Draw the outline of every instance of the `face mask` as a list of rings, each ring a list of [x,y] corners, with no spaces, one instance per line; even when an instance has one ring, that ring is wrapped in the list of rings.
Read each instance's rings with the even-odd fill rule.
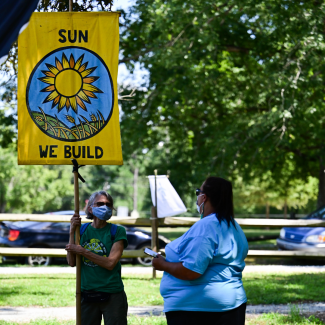
[[[201,213],[201,206],[204,205],[204,201],[199,207],[198,203],[196,203],[197,207],[198,214],[199,213]]]
[[[104,205],[105,206],[96,207],[92,207],[92,214],[98,218],[98,219],[103,220],[109,220],[111,218],[112,214],[112,210],[111,208]]]
[[[203,204],[203,211],[204,209],[204,201],[199,207],[198,203],[198,199],[196,203],[197,207],[197,210],[200,215],[201,211],[201,207]],[[204,195],[202,194],[197,197]],[[202,214],[201,217],[202,219]],[[202,213],[203,215],[203,212]]]

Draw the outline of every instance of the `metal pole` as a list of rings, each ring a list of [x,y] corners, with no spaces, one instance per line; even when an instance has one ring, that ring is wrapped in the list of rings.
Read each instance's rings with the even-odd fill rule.
[[[69,12],[72,12],[73,10],[73,0],[69,0]]]
[[[155,178],[155,203],[156,203],[155,207],[153,206],[151,210],[152,228],[152,250],[156,252],[158,252],[159,248],[158,243],[158,211],[157,192],[157,170],[154,170]],[[155,278],[156,278],[156,271],[153,267],[153,273],[152,277]]]

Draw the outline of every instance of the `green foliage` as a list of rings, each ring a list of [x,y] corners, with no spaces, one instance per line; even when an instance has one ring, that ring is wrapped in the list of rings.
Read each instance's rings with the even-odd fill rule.
[[[316,201],[318,189],[318,180],[314,177],[308,176],[306,181],[299,179],[292,178],[286,182],[281,182],[281,180],[276,181],[272,176],[272,172],[267,172],[260,178],[255,178],[246,183],[242,177],[238,176],[234,183],[234,202],[235,206],[239,212],[254,213],[259,206],[263,206],[267,203],[272,206],[276,207],[278,210],[282,210],[285,203],[287,203],[288,207],[301,208],[307,205],[309,201]]]
[[[15,128],[16,121],[13,115],[6,115],[7,110],[3,109],[0,109],[0,146],[6,146],[14,141],[15,141],[16,135]]]
[[[63,166],[54,168],[46,166],[31,165],[29,166],[17,166],[17,156],[14,148],[10,147],[5,149],[0,147],[0,212],[22,213],[43,212],[56,210],[62,207],[65,203],[69,204],[73,197],[73,186],[71,182],[72,176],[70,168]]]
[[[114,200],[114,206],[127,206],[131,212],[135,206],[133,200],[137,200],[137,211],[145,211],[149,213],[151,205],[151,197],[149,191],[149,183],[147,178],[143,174],[143,167],[140,166],[139,171],[139,175],[137,182],[137,197],[134,196],[134,173],[136,166],[132,164],[132,161],[128,161],[122,166],[90,166],[80,169],[80,173],[85,179],[87,183],[80,183],[80,196],[82,202],[88,199],[91,194],[95,191],[102,190],[108,191],[112,196]],[[148,217],[148,215],[143,215],[142,213],[141,217]],[[135,162],[139,166],[139,162]]]
[[[237,184],[236,201],[241,207],[241,211],[252,212],[265,202],[281,208],[286,200],[288,206],[296,208],[308,203],[312,207],[317,192],[316,181],[324,154],[325,129],[324,124],[324,56],[325,52],[324,27],[325,4],[321,2],[287,0],[278,2],[249,0],[213,1],[160,1],[138,0],[128,13],[122,13],[121,24],[121,60],[132,73],[136,64],[147,70],[150,76],[136,92],[131,101],[122,101],[121,129],[124,159],[128,163],[138,161],[125,169],[104,169],[109,174],[101,182],[94,180],[83,192],[87,194],[112,182],[114,176],[120,175],[118,186],[112,188],[125,205],[132,206],[132,198],[119,192],[126,189],[121,180],[124,175],[133,173],[135,167],[141,168],[140,175],[151,174],[156,167],[161,175],[170,172],[171,180],[187,206],[194,209],[195,205],[192,189],[201,185],[207,175],[216,175],[229,178]],[[6,115],[0,110],[0,142],[3,147],[9,144],[15,137],[15,117],[17,62],[17,47],[14,43],[7,61],[0,69],[6,74],[1,100],[12,109],[12,115]],[[110,0],[83,0],[73,3],[73,11],[109,10]],[[68,0],[41,0],[37,11],[67,11]],[[130,89],[122,89],[122,95],[128,94]],[[147,207],[151,204],[146,201],[142,206]],[[325,196],[318,203],[325,203]]]
[[[158,164],[158,168],[171,170],[171,177],[182,195],[201,183],[207,175],[211,174],[234,178],[237,173],[246,181],[261,179],[267,174],[276,185],[276,195],[284,198],[290,194],[283,193],[294,181],[307,182],[309,176],[318,178],[319,162],[324,156],[324,64],[323,59],[325,47],[323,29],[323,21],[325,6],[323,2],[299,2],[292,0],[279,2],[234,0],[226,2],[217,1],[196,1],[186,2],[177,0],[167,2],[139,0],[126,17],[121,42],[123,61],[131,71],[137,62],[151,73],[146,91],[138,91],[133,102],[123,102],[122,133],[125,144],[123,150],[129,154],[143,148],[157,151],[157,142],[164,141],[164,154]],[[274,193],[274,187],[262,189],[266,192]],[[296,198],[291,205],[296,205]]]

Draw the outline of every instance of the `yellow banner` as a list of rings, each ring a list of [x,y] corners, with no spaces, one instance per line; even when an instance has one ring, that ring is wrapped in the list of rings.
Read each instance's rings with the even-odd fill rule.
[[[18,45],[18,163],[22,165],[28,164],[39,165],[71,165],[71,159],[76,158],[79,164],[92,165],[123,165],[120,133],[118,101],[117,94],[117,82],[119,47],[119,13],[102,12],[82,13],[67,13],[33,13],[28,26],[19,36]]]

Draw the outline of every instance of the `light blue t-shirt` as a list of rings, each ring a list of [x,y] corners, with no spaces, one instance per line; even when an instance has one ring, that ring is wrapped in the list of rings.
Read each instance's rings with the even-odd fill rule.
[[[242,272],[245,266],[244,258],[245,260],[248,250],[247,238],[236,221],[236,228],[230,223],[229,229],[225,221],[219,222],[215,214],[211,214],[195,223],[184,235],[168,244],[165,248],[167,262],[182,262],[183,266],[195,272],[202,274],[198,279],[191,281],[177,279],[165,271],[160,286],[160,292],[164,300],[164,312],[175,311],[180,310],[189,311],[221,312],[236,308],[247,301],[246,294],[242,282]]]

